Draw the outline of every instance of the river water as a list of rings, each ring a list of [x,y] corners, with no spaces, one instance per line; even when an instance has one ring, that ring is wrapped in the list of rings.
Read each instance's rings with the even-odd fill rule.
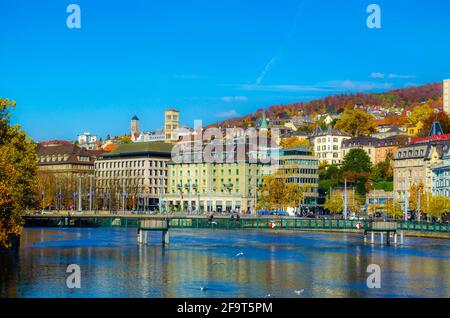
[[[450,241],[418,238],[406,238],[405,246],[364,245],[361,235],[353,234],[301,232],[285,233],[246,231],[198,230],[171,230],[169,248],[161,248],[161,233],[152,233],[150,240],[153,245],[139,247],[136,243],[136,230],[107,228],[87,229],[51,229],[29,228],[24,230],[19,252],[0,253],[0,297],[7,297],[294,297],[450,297]],[[79,264],[81,271],[81,289],[69,289],[66,284],[68,264]],[[367,288],[367,267],[371,264],[379,265],[381,270],[381,289],[371,289]]]

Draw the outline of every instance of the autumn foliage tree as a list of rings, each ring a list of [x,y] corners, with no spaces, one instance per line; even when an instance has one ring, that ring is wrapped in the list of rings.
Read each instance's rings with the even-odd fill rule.
[[[407,119],[410,125],[414,125],[418,123],[419,122],[423,122],[430,117],[433,113],[433,108],[431,107],[427,104],[423,104],[415,107],[413,109]]]
[[[330,213],[334,214],[338,214],[343,212],[344,206],[344,200],[342,195],[337,193],[332,195],[330,196],[332,197],[327,198],[325,203],[324,205],[324,209],[328,210]]]
[[[271,209],[280,209],[284,210],[288,207],[294,207],[298,206],[303,199],[303,191],[298,184],[291,183],[287,183],[282,177],[268,176],[264,177],[264,185],[259,189],[258,198],[258,208]]]
[[[363,136],[369,135],[377,131],[377,127],[374,116],[360,109],[355,109],[350,111],[346,111],[336,123],[334,127],[342,131],[346,132],[354,137]]]
[[[12,125],[10,120],[11,112],[15,106],[15,102],[5,99],[0,98],[0,248],[11,246],[11,237],[20,234],[22,226],[22,215],[26,209],[34,205],[35,201],[36,179],[36,157],[35,148],[32,142],[20,128],[18,125]]]
[[[421,131],[420,137],[427,137],[429,134],[432,126],[435,121],[439,122],[444,133],[445,134],[449,134],[450,132],[450,115],[444,112],[440,112],[436,114],[434,113],[427,118],[423,123],[424,125]]]
[[[281,140],[280,145],[281,147],[285,149],[289,149],[296,148],[302,146],[309,147],[311,146],[308,140],[304,138],[300,138],[296,136],[290,136],[292,137],[285,138]]]
[[[398,201],[394,200],[387,200],[384,205],[384,209],[387,215],[395,219],[401,219],[403,216],[403,212],[401,204]]]

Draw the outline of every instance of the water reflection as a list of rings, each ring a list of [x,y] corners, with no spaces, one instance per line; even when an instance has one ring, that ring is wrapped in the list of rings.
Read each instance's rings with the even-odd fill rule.
[[[160,246],[160,233],[155,233],[150,237],[156,244],[149,246],[136,246],[136,230],[114,229],[25,229],[18,253],[0,253],[0,297],[263,297],[268,294],[281,297],[449,297],[450,273],[450,243],[443,240],[435,240],[408,238],[406,247],[387,247],[364,245],[360,236],[353,234],[311,233],[287,233],[281,234],[257,232],[193,230],[172,230],[171,235],[171,245],[166,250]],[[74,263],[80,265],[82,273],[82,289],[68,289],[65,284],[67,266]],[[382,289],[366,288],[366,269],[369,264],[379,264],[382,270]],[[303,289],[301,296],[294,292]]]

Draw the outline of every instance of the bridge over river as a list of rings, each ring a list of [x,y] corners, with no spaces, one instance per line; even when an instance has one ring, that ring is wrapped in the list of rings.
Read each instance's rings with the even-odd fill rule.
[[[239,219],[229,217],[214,217],[212,220],[204,216],[173,216],[151,215],[111,215],[88,214],[84,215],[41,215],[28,215],[24,217],[26,227],[98,227],[141,228],[141,224],[146,220],[167,220],[167,225],[168,229],[216,229],[233,230],[237,229],[266,230],[302,230],[358,232],[361,233],[373,229],[373,222],[366,220],[313,219],[298,218],[252,217],[242,217]],[[437,234],[440,236],[450,238],[450,224],[442,223],[412,222],[396,221],[392,229],[392,221],[390,230],[405,231],[410,234]]]

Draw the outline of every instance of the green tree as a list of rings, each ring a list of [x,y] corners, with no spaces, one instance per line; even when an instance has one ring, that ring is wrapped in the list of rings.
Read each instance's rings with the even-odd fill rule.
[[[342,173],[349,171],[359,173],[371,173],[371,162],[369,157],[363,149],[355,148],[350,150],[344,158],[341,168]]]
[[[19,235],[22,227],[22,215],[25,210],[31,207],[35,204],[36,190],[36,171],[37,157],[35,151],[35,146],[18,125],[12,125],[10,120],[11,112],[15,107],[15,102],[8,99],[4,99],[0,98],[0,247],[11,247],[10,237],[14,235]]]
[[[390,156],[387,156],[385,160],[373,166],[371,174],[371,178],[374,182],[389,181],[393,181],[393,176],[392,161]]]
[[[340,171],[341,175],[341,179],[345,179],[349,182],[355,185],[357,192],[361,195],[365,195],[367,190],[368,182],[367,182],[370,176],[371,170],[371,164],[370,159],[366,153],[363,149],[351,149],[347,155],[344,158]]]
[[[360,109],[353,109],[355,110],[346,111],[336,123],[334,126],[337,129],[341,130],[350,134],[355,137],[369,135],[377,131],[377,127],[374,116],[365,112]]]

